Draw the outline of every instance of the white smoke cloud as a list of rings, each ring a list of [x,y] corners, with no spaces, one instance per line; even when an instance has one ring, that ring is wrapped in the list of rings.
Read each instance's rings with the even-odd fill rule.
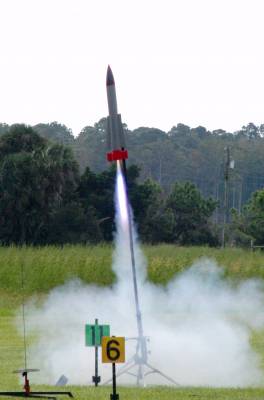
[[[149,363],[177,381],[181,385],[239,386],[260,385],[263,381],[260,358],[252,348],[250,341],[253,330],[264,329],[264,297],[262,285],[257,281],[251,279],[235,286],[223,277],[223,269],[212,260],[202,259],[185,271],[178,275],[165,287],[152,284],[146,281],[146,262],[135,239],[135,250],[140,302],[142,311],[144,334],[148,337]],[[110,288],[97,287],[93,285],[86,285],[79,280],[74,280],[51,291],[41,306],[33,301],[27,304],[27,331],[36,339],[29,349],[29,367],[41,369],[41,374],[35,374],[32,378],[35,382],[54,384],[62,374],[67,375],[70,384],[90,384],[94,369],[94,349],[85,347],[84,328],[86,323],[93,323],[96,317],[101,324],[111,324],[111,334],[128,338],[137,336],[136,318],[127,226],[121,218],[117,203],[117,223],[116,248],[113,257],[113,269],[117,276],[117,283]],[[146,382],[154,384],[172,384],[157,374],[147,375]],[[103,381],[111,376],[111,366],[100,363],[99,368]],[[129,339],[126,343],[127,359],[134,355],[136,342]],[[117,380],[121,383],[132,383],[136,380],[128,375],[124,375]]]

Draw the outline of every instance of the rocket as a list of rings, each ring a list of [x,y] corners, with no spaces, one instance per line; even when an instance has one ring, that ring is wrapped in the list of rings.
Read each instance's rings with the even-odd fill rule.
[[[107,159],[109,162],[121,160],[125,161],[128,157],[128,152],[126,148],[125,139],[122,123],[121,116],[122,115],[118,114],[116,92],[115,83],[112,71],[108,65],[106,80],[106,84],[108,105],[109,115],[107,118],[107,144],[108,148]]]

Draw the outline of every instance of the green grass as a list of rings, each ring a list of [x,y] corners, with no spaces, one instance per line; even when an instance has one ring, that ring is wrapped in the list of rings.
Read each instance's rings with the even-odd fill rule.
[[[45,293],[56,286],[61,285],[70,279],[78,277],[85,282],[91,282],[100,285],[109,285],[114,281],[115,277],[111,269],[111,258],[112,250],[110,246],[96,246],[92,247],[76,246],[67,246],[63,248],[55,247],[49,247],[35,248],[29,247],[15,248],[17,247],[0,248],[0,290],[3,296],[12,294],[16,297],[18,290],[21,286],[21,267],[23,264],[25,280],[25,294],[30,295],[37,293]]]
[[[214,260],[225,269],[226,276],[227,276],[240,280],[254,277],[264,279],[264,252],[259,251],[253,252],[246,250],[234,248],[219,249],[203,247],[178,247],[170,245],[160,245],[151,247],[149,246],[145,248],[145,252],[149,261],[148,274],[151,281],[161,284],[165,284],[177,274],[182,271],[203,257],[208,257]]]
[[[6,316],[11,315],[15,307],[21,303],[21,268],[23,264],[25,279],[25,294],[27,298],[34,294],[40,295],[46,293],[53,288],[66,282],[72,278],[79,278],[86,283],[92,283],[102,286],[110,286],[116,279],[111,267],[113,247],[109,245],[100,245],[98,246],[66,246],[62,248],[51,246],[38,248],[28,247],[0,247],[0,316]],[[158,246],[143,246],[143,250],[148,262],[148,274],[149,280],[157,284],[166,284],[178,273],[184,270],[202,257],[209,257],[215,260],[224,267],[226,275],[238,280],[255,277],[264,279],[264,252],[252,252],[240,249],[214,249],[203,247],[178,247],[171,245],[160,245]]]
[[[150,387],[142,389],[136,388],[125,388],[121,387],[117,389],[120,396],[120,400],[124,399],[129,400],[187,400],[194,398],[212,400],[218,399],[219,400],[228,400],[232,399],[236,400],[263,400],[264,393],[264,389],[221,389],[199,388],[186,388],[176,389],[164,387]],[[103,400],[109,399],[110,388],[99,388],[99,390],[94,388],[84,389],[76,389],[73,386],[72,391],[77,398],[88,398],[92,400]]]
[[[14,304],[18,298],[18,289],[21,285],[21,265],[24,265],[26,283],[25,288],[26,295],[31,295],[35,293],[45,293],[51,289],[66,282],[72,278],[77,277],[87,283],[94,283],[98,285],[110,285],[116,280],[111,268],[111,261],[113,248],[109,245],[100,245],[98,246],[66,246],[62,248],[52,246],[39,248],[25,247],[20,248],[14,247],[0,247],[0,290],[1,294],[0,309],[5,305],[5,296],[13,296],[11,303]],[[189,266],[195,261],[204,256],[214,259],[225,268],[226,275],[238,279],[256,277],[264,279],[264,252],[252,252],[240,249],[214,249],[203,247],[178,247],[171,245],[161,245],[157,246],[142,246],[148,262],[148,275],[150,280],[158,284],[165,284],[174,276]]]
[[[111,269],[111,261],[113,248],[109,245],[99,246],[67,246],[63,248],[53,247],[34,248],[28,247],[18,248],[14,247],[0,248],[0,390],[18,390],[22,388],[17,375],[11,374],[13,370],[23,365],[23,342],[14,325],[14,315],[21,302],[21,266],[24,265],[25,277],[25,297],[36,295],[40,298],[53,288],[64,283],[70,279],[78,277],[87,283],[109,286],[114,282],[115,276]],[[185,269],[200,258],[205,256],[214,259],[224,267],[226,276],[239,280],[254,277],[264,279],[264,252],[254,252],[238,249],[213,249],[201,247],[178,247],[170,245],[161,245],[157,246],[142,246],[148,262],[148,276],[150,280],[158,284],[165,284],[177,274]],[[264,399],[264,388],[247,389],[182,388],[178,389],[163,387],[150,387],[143,389],[138,388],[120,387],[118,391],[121,399],[163,400],[178,399],[182,400],[194,397],[206,399]],[[95,389],[91,387],[71,387],[76,398],[84,399],[109,399],[110,388],[102,387]],[[263,368],[264,366],[264,334],[257,334],[252,337],[252,344],[263,357]],[[31,386],[40,390],[46,388],[43,386]]]
[[[143,388],[119,387],[117,391],[121,400],[191,400],[189,399],[218,400],[263,400],[264,393],[264,389],[222,389],[200,388],[186,388],[176,389],[165,387],[151,387]],[[73,387],[67,387],[67,390],[71,390],[75,398],[79,399],[100,400],[110,400],[111,387],[100,387],[96,388],[88,387]],[[50,388],[45,387],[50,390]]]
[[[264,389],[260,388],[232,389],[198,388],[182,388],[160,387],[148,387],[144,388],[130,387],[125,387],[119,386],[117,390],[120,400],[188,400],[192,399],[215,400],[263,400],[264,393]],[[65,388],[60,388],[48,386],[32,385],[31,390],[43,391],[60,390],[71,391],[75,399],[104,400],[109,400],[112,389],[110,386],[106,387],[99,386],[99,388],[79,386],[68,386]],[[12,390],[21,390],[21,388],[12,386]],[[59,399],[66,399],[70,397],[60,396]]]
[[[151,387],[143,388],[119,387],[118,392],[120,400],[188,400],[192,399],[215,400],[263,400],[264,393],[264,389],[223,389],[201,388],[186,388],[176,389],[164,387]],[[81,387],[69,386],[64,390],[71,391],[75,399],[88,400],[110,400],[111,387],[100,387],[96,388],[90,387]],[[58,390],[58,388],[43,386],[32,386],[32,390]],[[59,396],[60,399],[68,399],[69,397]],[[7,399],[11,399],[11,397],[7,397]]]

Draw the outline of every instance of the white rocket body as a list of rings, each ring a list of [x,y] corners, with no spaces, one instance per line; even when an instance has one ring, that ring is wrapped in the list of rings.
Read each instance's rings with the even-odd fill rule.
[[[109,151],[107,154],[108,161],[124,160],[128,158],[128,153],[126,149],[125,138],[122,123],[121,116],[122,115],[118,114],[116,92],[115,83],[112,71],[108,65],[106,84],[107,90],[107,95],[109,115],[107,119],[107,143]]]

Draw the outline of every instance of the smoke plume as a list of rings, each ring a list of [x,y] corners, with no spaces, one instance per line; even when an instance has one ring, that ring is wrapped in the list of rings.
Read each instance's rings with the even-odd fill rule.
[[[146,280],[146,261],[137,240],[135,230],[133,230],[136,264],[144,333],[148,337],[149,363],[171,377],[182,385],[239,386],[260,385],[263,379],[263,374],[260,367],[261,361],[251,345],[252,332],[264,328],[264,298],[262,285],[257,280],[247,280],[237,286],[223,278],[223,269],[212,260],[202,259],[177,276],[165,287],[152,284]],[[35,339],[28,352],[29,360],[28,365],[32,368],[40,368],[42,373],[33,375],[35,382],[54,384],[63,373],[69,378],[69,384],[91,384],[91,378],[94,373],[94,348],[85,347],[84,338],[84,328],[86,323],[93,323],[96,317],[101,324],[111,324],[111,335],[135,338],[137,334],[134,297],[129,246],[127,202],[125,196],[125,184],[119,167],[117,178],[116,201],[116,212],[117,230],[115,240],[116,247],[113,257],[113,268],[117,277],[116,284],[109,288],[100,288],[93,285],[86,285],[79,280],[74,280],[51,291],[41,306],[32,301],[27,304],[27,330]],[[171,384],[156,373],[146,377],[146,382],[152,384]],[[111,366],[99,363],[99,370],[103,381],[111,376]],[[136,342],[132,339],[126,341],[127,360],[134,355]],[[128,375],[124,375],[117,381],[126,384],[134,383],[135,379]]]

